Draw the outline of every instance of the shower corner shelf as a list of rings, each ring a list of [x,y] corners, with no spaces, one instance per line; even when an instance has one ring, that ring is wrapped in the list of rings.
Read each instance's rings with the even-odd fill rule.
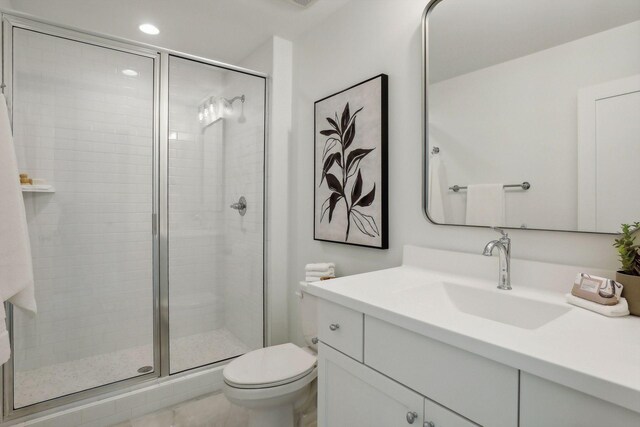
[[[55,193],[55,188],[51,185],[21,185],[21,189],[23,193]]]

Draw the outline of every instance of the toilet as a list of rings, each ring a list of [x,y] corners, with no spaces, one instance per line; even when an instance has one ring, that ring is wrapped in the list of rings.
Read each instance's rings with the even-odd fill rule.
[[[291,343],[277,345],[255,350],[245,354],[234,360],[223,369],[224,382],[223,391],[229,401],[236,405],[249,409],[249,427],[294,427],[296,410],[313,396],[317,374],[317,363],[316,357],[317,347],[315,343],[317,305],[316,298],[306,292],[307,283],[301,282],[297,294],[299,305],[299,316],[303,332],[308,346],[303,348]]]

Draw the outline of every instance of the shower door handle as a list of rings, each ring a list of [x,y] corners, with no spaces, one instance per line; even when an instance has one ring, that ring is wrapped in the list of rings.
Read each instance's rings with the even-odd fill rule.
[[[247,209],[247,205],[246,200],[244,196],[241,196],[238,202],[234,203],[230,205],[231,208],[237,210],[240,215],[243,216],[245,215]]]

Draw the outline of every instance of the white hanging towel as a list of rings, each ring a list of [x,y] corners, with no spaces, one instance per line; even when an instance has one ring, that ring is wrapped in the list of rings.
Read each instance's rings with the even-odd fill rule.
[[[0,93],[0,314],[1,320],[5,318],[4,306],[1,302],[8,301],[16,306],[34,313],[36,312],[36,303],[34,293],[34,280],[29,239],[24,203],[19,180],[19,174],[5,97]],[[5,363],[10,355],[10,347],[8,334],[5,322],[0,322],[0,364]]]
[[[429,182],[428,205],[428,210],[430,218],[435,222],[441,224],[445,223],[444,206],[444,201],[441,187],[443,180],[441,176],[440,154],[435,154],[430,156],[429,167]]]
[[[479,184],[477,185],[468,185],[467,190],[466,221],[466,225],[497,226],[505,226],[505,211],[504,188],[503,184]]]

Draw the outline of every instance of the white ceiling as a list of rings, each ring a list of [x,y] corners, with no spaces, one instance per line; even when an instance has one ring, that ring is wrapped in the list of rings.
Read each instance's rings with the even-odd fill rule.
[[[444,0],[433,9],[429,22],[430,81],[435,82],[473,71],[526,55],[640,19],[640,0]]]
[[[9,3],[14,10],[34,15],[57,23],[152,44],[229,63],[238,63],[273,35],[291,39],[318,24],[351,0],[318,0],[306,9],[293,4],[288,0],[0,0],[2,5]],[[138,30],[138,26],[146,21],[154,24],[162,31],[156,36],[145,35]]]

